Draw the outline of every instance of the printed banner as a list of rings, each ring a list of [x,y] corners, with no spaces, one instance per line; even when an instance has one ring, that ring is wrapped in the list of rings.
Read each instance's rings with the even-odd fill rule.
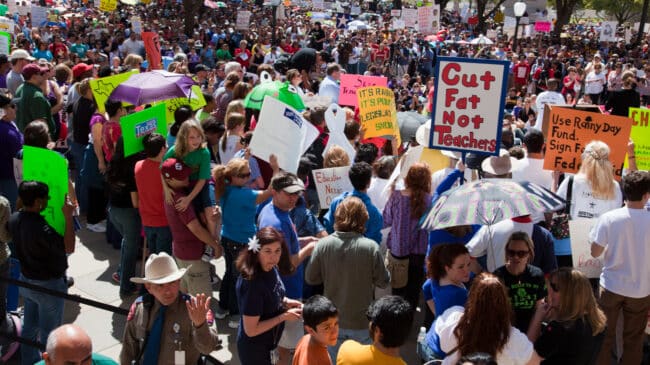
[[[387,137],[397,139],[393,143],[401,144],[399,129],[397,122],[395,100],[393,91],[386,87],[376,86],[371,86],[358,89],[357,93],[359,105],[359,112],[364,138],[383,137]]]
[[[416,25],[418,17],[418,9],[405,8],[403,10],[402,8],[401,18],[404,22],[405,23],[405,27],[414,28],[416,27]]]
[[[3,31],[4,32],[0,32],[0,54],[2,54],[9,55],[10,53],[11,38],[11,34]]]
[[[551,31],[552,27],[552,23],[548,21],[536,21],[534,25],[534,30],[537,32],[542,32],[547,33]]]
[[[250,11],[241,11],[241,10],[237,12],[236,25],[236,29],[246,30],[250,29],[249,28],[251,13]]]
[[[278,160],[279,167],[288,172],[297,173],[300,158],[318,136],[319,132],[310,122],[306,121],[298,111],[273,97],[267,95],[263,102],[257,125],[249,146],[252,154],[261,159],[268,162],[270,154],[275,154]]]
[[[577,218],[569,221],[572,257],[572,259],[574,268],[580,271],[589,278],[599,278],[603,267],[603,256],[594,259],[591,255],[591,245],[589,241],[589,234],[591,229],[596,223],[596,219]]]
[[[49,191],[49,198],[46,209],[41,212],[47,223],[57,231],[60,235],[64,235],[66,222],[62,209],[65,203],[66,194],[68,194],[68,162],[63,156],[54,151],[46,149],[28,146],[24,146],[23,153],[23,181],[33,180],[41,182],[48,185]]]
[[[418,31],[424,35],[431,35],[434,31],[433,25],[434,17],[434,9],[431,5],[426,7],[421,7],[417,9],[418,13]]]
[[[618,24],[616,21],[606,21],[601,23],[600,34],[599,42],[616,42],[616,31]]]
[[[388,78],[381,76],[364,76],[356,74],[341,74],[340,85],[339,103],[342,105],[358,106],[357,89],[370,86],[377,86],[388,87]]]
[[[614,167],[616,180],[622,177],[622,171],[626,150],[623,146],[627,145],[629,139],[632,122],[629,118],[582,111],[571,108],[554,106],[550,111],[549,123],[546,138],[546,151],[543,169],[575,173],[579,170],[582,154],[586,145],[593,140],[599,140],[605,142],[611,149],[609,158]]]
[[[315,170],[312,171],[313,179],[317,191],[321,209],[328,209],[333,199],[335,198],[344,192],[353,190],[353,187],[349,179],[349,172],[350,166],[343,166],[345,167],[330,168]]]
[[[125,156],[130,156],[143,150],[142,140],[147,135],[153,132],[158,133],[166,137],[167,135],[166,114],[166,108],[164,104],[159,104],[154,106],[132,114],[120,118],[120,123],[122,131],[124,144],[124,150]]]
[[[632,123],[630,138],[635,142],[635,160],[638,170],[650,170],[650,129],[649,125],[650,117],[650,109],[642,108],[629,108],[629,115],[633,122]],[[629,166],[627,158],[625,162],[625,167]]]
[[[161,104],[165,104],[166,110],[166,121],[167,125],[173,124],[174,120],[174,113],[180,106],[184,105],[188,105],[195,111],[201,108],[207,104],[205,100],[202,92],[200,86],[194,84],[191,89],[191,94],[189,98],[176,98],[152,103],[155,105]]]
[[[438,57],[436,67],[436,95],[434,101],[432,116],[432,125],[430,139],[430,148],[453,150],[464,152],[473,152],[496,155],[499,151],[503,112],[502,107],[507,87],[508,61],[443,57]]]
[[[114,89],[120,84],[125,81],[134,73],[138,73],[140,71],[134,70],[130,71],[119,74],[105,77],[97,79],[90,80],[90,86],[93,93],[98,110],[102,113],[106,112],[104,104],[109,98]]]
[[[142,32],[141,36],[144,43],[147,58],[149,65],[149,70],[155,70],[162,69],[162,61],[160,47],[160,43],[158,33],[154,32]]]

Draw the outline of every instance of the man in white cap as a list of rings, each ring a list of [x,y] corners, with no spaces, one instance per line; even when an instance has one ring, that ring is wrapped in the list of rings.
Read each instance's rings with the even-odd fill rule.
[[[138,364],[196,364],[201,354],[208,354],[218,346],[218,339],[216,330],[209,321],[211,314],[209,310],[210,297],[202,293],[193,297],[179,292],[180,282],[187,269],[179,269],[173,258],[164,252],[149,256],[145,268],[145,277],[130,279],[136,283],[142,283],[149,293],[137,299],[130,309],[123,338],[123,345],[120,357],[120,364],[130,364],[134,361]]]
[[[23,49],[16,49],[10,54],[9,60],[11,63],[11,70],[7,75],[7,87],[14,97],[19,86],[23,84],[24,80],[22,73],[23,68],[30,63],[36,59],[30,55],[29,52]]]

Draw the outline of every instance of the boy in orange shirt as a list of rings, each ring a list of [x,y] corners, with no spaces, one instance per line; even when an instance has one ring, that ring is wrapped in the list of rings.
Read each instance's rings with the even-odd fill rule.
[[[304,327],[307,333],[302,338],[297,345],[293,360],[293,365],[333,365],[327,350],[327,346],[336,346],[339,329],[338,318],[338,310],[328,298],[320,295],[313,296],[304,304],[302,313],[304,322]]]

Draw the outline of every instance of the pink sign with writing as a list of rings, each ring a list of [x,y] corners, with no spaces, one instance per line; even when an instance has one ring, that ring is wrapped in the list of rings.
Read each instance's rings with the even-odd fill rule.
[[[536,21],[534,25],[534,30],[538,32],[545,32],[547,33],[551,31],[552,23],[547,21]]]
[[[341,74],[340,84],[339,105],[358,106],[357,92],[356,94],[357,89],[370,86],[380,86],[387,87],[388,81],[387,77],[375,76],[364,76],[356,74]]]

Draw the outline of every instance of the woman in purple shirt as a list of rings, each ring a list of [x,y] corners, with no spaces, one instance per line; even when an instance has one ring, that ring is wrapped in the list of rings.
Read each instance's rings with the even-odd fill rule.
[[[10,202],[12,211],[14,211],[18,193],[17,186],[14,174],[13,159],[22,148],[24,138],[14,123],[16,115],[15,105],[11,103],[11,99],[3,95],[0,95],[0,147],[0,177],[0,195],[5,196]]]

